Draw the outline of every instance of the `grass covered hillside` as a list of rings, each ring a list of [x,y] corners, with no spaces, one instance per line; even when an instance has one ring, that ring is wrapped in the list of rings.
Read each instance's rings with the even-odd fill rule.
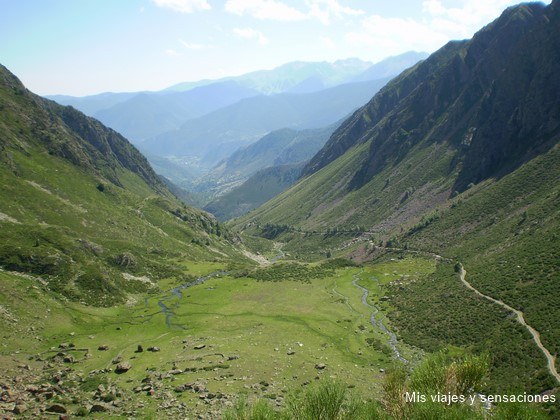
[[[539,332],[543,344],[553,356],[560,354],[560,315],[556,299],[560,290],[559,262],[560,254],[560,148],[556,145],[551,151],[534,159],[519,169],[496,182],[485,182],[458,196],[451,201],[450,206],[438,209],[429,217],[407,228],[404,234],[393,240],[394,245],[418,249],[436,250],[462,262],[465,267],[470,283],[483,293],[498,299],[523,312],[526,322]],[[412,328],[411,320],[421,318],[423,313],[433,312],[433,306],[427,306],[422,309],[413,304],[416,309],[405,322]],[[406,305],[419,295],[413,286]],[[433,325],[435,329],[443,333],[443,325]],[[446,312],[453,309],[441,307]]]
[[[228,220],[243,215],[256,208],[277,195],[295,183],[299,176],[303,167],[303,163],[295,164],[272,166],[258,171],[250,177],[242,184],[227,192],[205,205],[204,209],[212,214],[222,221]]]
[[[324,128],[303,130],[297,130],[286,128],[273,131],[254,143],[238,150],[214,168],[213,176],[228,178],[246,179],[259,170],[273,166],[299,163],[307,161],[323,146],[336,127],[336,124]]]
[[[125,300],[127,293],[145,292],[156,285],[158,279],[174,275],[180,272],[167,262],[171,257],[198,260],[221,259],[234,251],[220,225],[206,213],[186,207],[172,196],[141,154],[123,137],[70,107],[63,107],[32,94],[5,68],[1,66],[0,71],[0,142],[0,266],[7,270],[34,274],[42,277],[51,289],[70,299],[96,305],[109,305]]]

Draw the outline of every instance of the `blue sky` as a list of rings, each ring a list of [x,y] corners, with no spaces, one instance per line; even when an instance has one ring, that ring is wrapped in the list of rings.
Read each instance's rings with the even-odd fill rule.
[[[503,9],[519,2],[508,0],[268,0],[0,0],[0,62],[13,72],[33,91],[40,94],[67,94],[80,96],[108,91],[158,90],[180,82],[235,75],[255,70],[272,68],[290,61],[331,61],[352,57],[375,62],[389,56],[411,50],[432,52],[451,39],[464,39],[498,16]]]

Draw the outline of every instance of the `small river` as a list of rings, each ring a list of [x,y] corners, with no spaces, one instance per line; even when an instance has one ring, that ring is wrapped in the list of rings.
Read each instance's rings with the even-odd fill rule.
[[[174,323],[172,322],[172,318],[176,315],[173,310],[172,306],[168,304],[169,300],[176,298],[180,300],[183,298],[183,290],[193,286],[199,285],[212,278],[227,274],[225,271],[216,271],[204,276],[199,277],[192,281],[173,288],[167,291],[165,296],[159,299],[157,303],[161,310],[160,312],[165,315],[165,323],[168,328],[174,327],[182,329],[186,329],[185,325]],[[173,306],[177,306],[176,302]],[[147,298],[146,303],[147,305]]]
[[[372,325],[380,330],[389,336],[388,343],[392,350],[396,358],[405,364],[408,364],[408,360],[404,358],[400,352],[397,347],[397,339],[396,335],[385,326],[383,322],[383,318],[378,319],[377,321],[376,316],[379,312],[379,309],[367,301],[367,298],[369,294],[369,290],[365,288],[357,283],[360,279],[357,274],[354,274],[352,284],[363,292],[361,300],[364,305],[368,307],[373,310],[370,320]],[[377,283],[379,287],[379,280],[375,276],[371,276],[371,280]]]

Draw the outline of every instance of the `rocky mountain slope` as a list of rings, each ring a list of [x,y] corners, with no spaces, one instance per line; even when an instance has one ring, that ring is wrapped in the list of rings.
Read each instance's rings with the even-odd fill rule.
[[[303,194],[308,198],[298,211],[285,211],[276,206],[278,213],[269,213],[271,219],[319,225],[328,223],[361,224],[384,219],[412,197],[428,206],[439,203],[481,181],[510,173],[532,158],[549,150],[559,140],[559,112],[557,67],[560,62],[558,43],[558,26],[554,24],[558,6],[556,2],[546,8],[539,4],[528,4],[506,10],[500,18],[476,34],[472,40],[450,43],[415,67],[406,71],[381,90],[372,100],[343,123],[305,168],[303,181],[278,200],[293,203]],[[354,202],[352,214],[340,219],[336,210]],[[363,206],[378,200],[386,204],[372,212]],[[261,214],[268,214],[264,207]]]
[[[556,142],[558,81],[555,75],[558,58],[557,48],[558,28],[548,20],[554,18],[554,5],[546,12],[540,4],[528,4],[506,10],[502,17],[476,34],[471,41],[451,42],[413,70],[400,76],[342,126],[305,170],[306,175],[313,173],[335,159],[355,144],[369,142],[368,157],[353,177],[353,186],[360,187],[389,165],[394,164],[419,144],[448,144],[458,153],[449,171],[460,167],[455,189],[462,190],[469,184],[506,173],[548,148]]]

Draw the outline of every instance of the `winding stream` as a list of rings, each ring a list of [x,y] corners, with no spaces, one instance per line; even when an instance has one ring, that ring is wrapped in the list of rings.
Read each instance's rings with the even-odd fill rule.
[[[165,316],[165,323],[168,328],[175,327],[182,329],[186,329],[185,325],[172,323],[171,318],[176,315],[173,310],[174,309],[165,303],[171,299],[176,298],[180,300],[183,298],[182,290],[193,286],[201,284],[213,277],[217,277],[228,273],[224,271],[216,271],[204,276],[199,277],[193,281],[186,283],[176,287],[169,290],[166,295],[158,300],[158,305],[161,309],[160,313],[163,313]],[[147,302],[148,298],[146,298],[146,306]],[[176,306],[177,304],[173,305]]]
[[[358,274],[354,274],[352,284],[363,292],[361,300],[363,304],[373,310],[370,320],[372,325],[380,330],[389,336],[388,343],[392,350],[396,358],[405,364],[408,364],[408,360],[404,358],[400,352],[397,347],[397,338],[395,334],[387,328],[383,322],[383,318],[378,319],[377,321],[376,316],[379,312],[379,309],[367,301],[367,298],[369,294],[369,290],[362,286],[357,283],[360,279]],[[371,276],[371,279],[379,284],[379,280],[375,276]]]
[[[159,299],[157,303],[161,310],[159,313],[163,313],[165,316],[165,323],[168,328],[175,327],[182,329],[186,329],[185,325],[174,323],[172,322],[172,318],[177,315],[173,312],[173,307],[177,307],[177,303],[171,305],[166,302],[176,297],[180,301],[183,297],[182,290],[194,286],[204,283],[206,280],[223,275],[227,275],[228,272],[221,270],[210,273],[206,276],[202,276],[192,281],[173,288],[167,291],[165,296]],[[282,243],[275,243],[274,249],[279,253],[271,259],[270,262],[272,264],[285,257],[285,254],[282,250]],[[145,300],[146,307],[148,304],[148,297]]]

